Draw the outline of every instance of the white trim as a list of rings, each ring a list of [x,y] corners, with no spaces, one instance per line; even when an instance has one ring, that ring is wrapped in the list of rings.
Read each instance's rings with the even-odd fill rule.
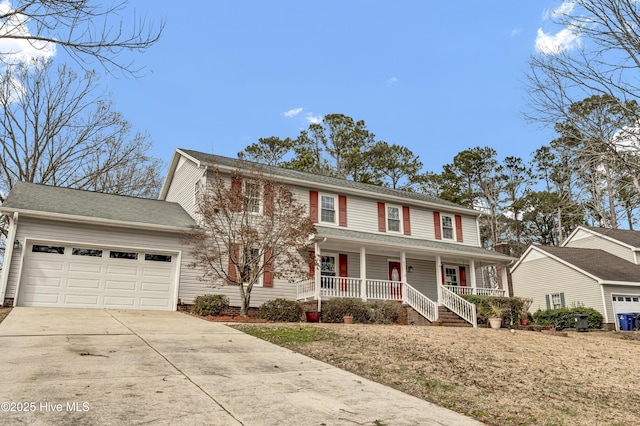
[[[163,231],[170,232],[178,232],[183,233],[193,228],[187,227],[182,227],[165,225],[161,225],[108,219],[85,216],[46,212],[29,210],[5,208],[0,208],[0,213],[5,214],[16,213],[33,218],[67,222],[92,224],[106,226]]]
[[[606,298],[605,296],[604,285],[600,283],[600,287],[603,305],[604,317],[605,323],[609,323],[608,308],[607,310],[606,302]],[[612,310],[616,319],[615,307],[612,302]]]
[[[84,247],[109,248],[119,248],[137,251],[163,253],[176,255],[176,270],[174,288],[174,294],[172,308],[173,312],[177,310],[177,305],[181,270],[182,250],[175,250],[157,249],[150,247],[119,245],[112,245],[108,244],[102,245],[94,243],[89,243],[74,241],[56,240],[52,240],[29,237],[26,237],[22,246],[19,270],[16,283],[13,307],[18,306],[18,302],[24,264],[24,260],[27,251],[26,249],[29,244],[36,243],[68,245],[81,245]]]
[[[13,217],[7,216],[9,220],[9,230],[5,245],[5,251],[3,261],[2,270],[0,274],[0,306],[3,306],[4,302],[4,298],[6,294],[6,290],[13,252],[13,245],[16,239],[17,229],[19,214],[18,212],[14,212]]]

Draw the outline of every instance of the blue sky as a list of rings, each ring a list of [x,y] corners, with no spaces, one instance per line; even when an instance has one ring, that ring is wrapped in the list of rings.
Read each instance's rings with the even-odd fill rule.
[[[492,146],[500,156],[516,155],[528,160],[532,151],[551,140],[554,134],[527,123],[522,118],[527,99],[524,83],[528,57],[546,43],[555,44],[564,35],[547,20],[551,10],[562,5],[561,1],[522,0],[460,1],[280,1],[207,1],[187,6],[164,0],[131,0],[130,9],[146,13],[150,19],[166,19],[166,29],[159,43],[145,54],[136,56],[136,64],[147,68],[145,76],[139,79],[106,77],[103,82],[112,93],[118,109],[137,129],[149,132],[154,143],[153,154],[168,163],[176,146],[232,157],[262,136],[294,137],[311,122],[331,113],[342,113],[365,122],[378,139],[409,147],[425,164],[424,170],[437,172],[460,151],[475,146]]]

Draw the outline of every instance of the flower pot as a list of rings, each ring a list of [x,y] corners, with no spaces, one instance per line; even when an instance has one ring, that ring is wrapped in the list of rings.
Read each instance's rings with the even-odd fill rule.
[[[521,319],[520,320],[520,325],[523,326],[527,326],[528,320],[524,318],[523,318]]]
[[[309,311],[305,313],[306,315],[306,321],[309,322],[319,322],[320,318],[320,312],[316,311]]]
[[[491,328],[496,329],[497,329],[501,328],[502,324],[502,319],[500,318],[489,318],[489,321]]]
[[[345,324],[352,324],[353,322],[353,316],[348,316],[348,315],[343,317],[343,320]]]

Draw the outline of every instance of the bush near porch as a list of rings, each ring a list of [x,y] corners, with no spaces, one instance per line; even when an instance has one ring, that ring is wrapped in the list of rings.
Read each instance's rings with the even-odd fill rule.
[[[503,320],[507,319],[511,325],[518,323],[523,306],[526,301],[525,299],[517,297],[499,297],[489,296],[467,295],[459,295],[469,302],[476,305],[478,324],[486,324],[489,318],[492,317],[490,305],[496,305],[504,309],[502,317]]]
[[[360,299],[352,298],[336,298],[322,302],[322,321],[328,323],[342,323],[344,316],[349,315],[353,316],[353,322],[367,324],[373,323],[378,324],[393,324],[397,322],[400,316],[402,307],[399,302],[391,301],[369,301],[365,302]]]

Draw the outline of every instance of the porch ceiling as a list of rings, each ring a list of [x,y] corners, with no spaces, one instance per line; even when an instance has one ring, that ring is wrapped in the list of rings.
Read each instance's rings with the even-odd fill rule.
[[[335,228],[316,225],[317,232],[316,238],[328,238],[322,245],[322,250],[360,252],[360,247],[365,246],[366,253],[397,256],[400,251],[405,251],[407,257],[433,259],[438,255],[451,259],[473,259],[480,262],[508,264],[517,259],[481,248],[451,243],[413,238],[412,237],[370,233]]]

